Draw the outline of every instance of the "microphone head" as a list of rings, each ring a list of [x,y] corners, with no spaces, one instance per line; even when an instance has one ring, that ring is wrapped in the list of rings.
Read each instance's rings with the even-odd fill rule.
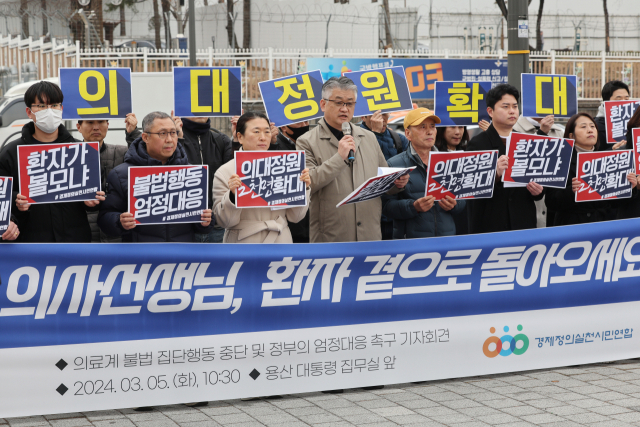
[[[351,135],[351,127],[349,122],[343,122],[342,125],[342,131],[344,135]]]

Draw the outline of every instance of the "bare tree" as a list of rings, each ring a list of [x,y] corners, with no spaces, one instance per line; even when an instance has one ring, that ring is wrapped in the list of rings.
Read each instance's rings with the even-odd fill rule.
[[[383,5],[385,17],[385,31],[386,43],[386,47],[393,47],[393,40],[391,35],[390,24],[389,0],[383,0]]]
[[[227,28],[226,26],[228,37],[228,42],[231,47],[237,49],[239,48],[237,40],[234,36],[233,15],[234,17],[234,0],[227,0]]]
[[[156,49],[161,49],[161,44],[160,31],[161,23],[159,10],[158,3],[159,0],[152,0],[154,13],[153,18],[154,27],[155,35],[155,41]]]
[[[126,3],[122,2],[119,7],[120,19],[120,36],[122,37],[126,36],[126,23],[125,8],[125,4]]]
[[[48,28],[48,18],[46,13],[47,11],[47,4],[46,0],[41,0],[40,5],[42,12],[42,29],[43,27],[42,33],[43,35],[47,35],[49,31]]]
[[[94,12],[95,16],[94,26],[99,38],[101,44],[104,40],[104,32],[103,27],[104,29],[103,16],[103,0],[92,0],[91,5]]]
[[[543,48],[543,44],[541,28],[541,22],[544,4],[544,0],[540,0],[540,1],[537,18],[536,29],[536,50],[540,52]]]
[[[251,49],[251,0],[244,0],[243,5],[243,48],[247,49]]]
[[[28,4],[28,0],[20,0],[20,6],[19,13],[21,16],[22,35],[25,39],[29,37],[29,16],[27,12]]]
[[[607,5],[607,0],[603,0],[604,15],[605,23],[605,50],[606,52],[610,52],[610,36],[609,17]]]

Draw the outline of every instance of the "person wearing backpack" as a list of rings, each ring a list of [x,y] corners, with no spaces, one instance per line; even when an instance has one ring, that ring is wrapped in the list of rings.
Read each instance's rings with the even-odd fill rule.
[[[404,136],[388,128],[387,125],[389,117],[389,113],[383,113],[379,110],[372,115],[364,116],[360,125],[362,128],[373,132],[377,139],[384,156],[387,161],[391,158],[407,150],[410,141]],[[382,240],[392,240],[393,232],[393,221],[383,216],[381,222]]]

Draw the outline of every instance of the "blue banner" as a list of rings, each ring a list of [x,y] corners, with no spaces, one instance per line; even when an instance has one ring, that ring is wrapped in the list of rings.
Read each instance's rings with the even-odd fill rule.
[[[64,96],[63,119],[106,119],[123,118],[132,111],[131,68],[60,68],[59,72],[60,86]]]
[[[487,111],[486,94],[492,87],[491,82],[478,82],[474,83],[466,82],[436,82],[435,99],[434,107],[435,113],[441,120],[439,127],[452,126],[466,126],[476,124],[482,120],[490,121],[491,119]]]
[[[278,127],[318,118],[324,115],[320,108],[320,104],[323,81],[320,73],[318,70],[258,83],[269,119]]]
[[[568,118],[574,115],[578,112],[577,77],[574,75],[564,75],[530,74],[522,73],[521,78],[523,115],[526,117],[544,117],[548,115],[553,115],[558,118]]]
[[[640,218],[594,224],[508,232],[488,235],[355,243],[291,245],[249,244],[206,245],[192,244],[0,244],[0,275],[3,285],[0,290],[0,348],[26,347],[270,331],[515,312],[639,301],[640,253]]]
[[[241,67],[173,67],[174,85],[174,115],[181,117],[210,117],[242,115],[242,84]]]
[[[407,82],[412,99],[429,99],[434,98],[435,82],[440,81],[491,82],[492,86],[508,82],[507,65],[507,60],[479,59],[413,59],[379,58],[307,58],[307,70],[320,70],[325,81],[330,77],[339,76],[352,71],[366,71],[374,69],[398,66],[403,66]]]
[[[352,79],[358,88],[358,101],[355,106],[354,117],[359,117],[373,114],[380,109],[383,113],[398,111],[409,110],[413,109],[411,97],[402,66],[390,68],[345,73],[345,77]]]

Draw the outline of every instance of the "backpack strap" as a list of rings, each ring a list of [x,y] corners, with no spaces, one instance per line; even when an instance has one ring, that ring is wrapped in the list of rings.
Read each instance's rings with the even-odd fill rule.
[[[402,153],[403,151],[403,145],[399,135],[394,131],[390,129],[389,130],[389,131],[394,142],[394,144],[398,154]]]

